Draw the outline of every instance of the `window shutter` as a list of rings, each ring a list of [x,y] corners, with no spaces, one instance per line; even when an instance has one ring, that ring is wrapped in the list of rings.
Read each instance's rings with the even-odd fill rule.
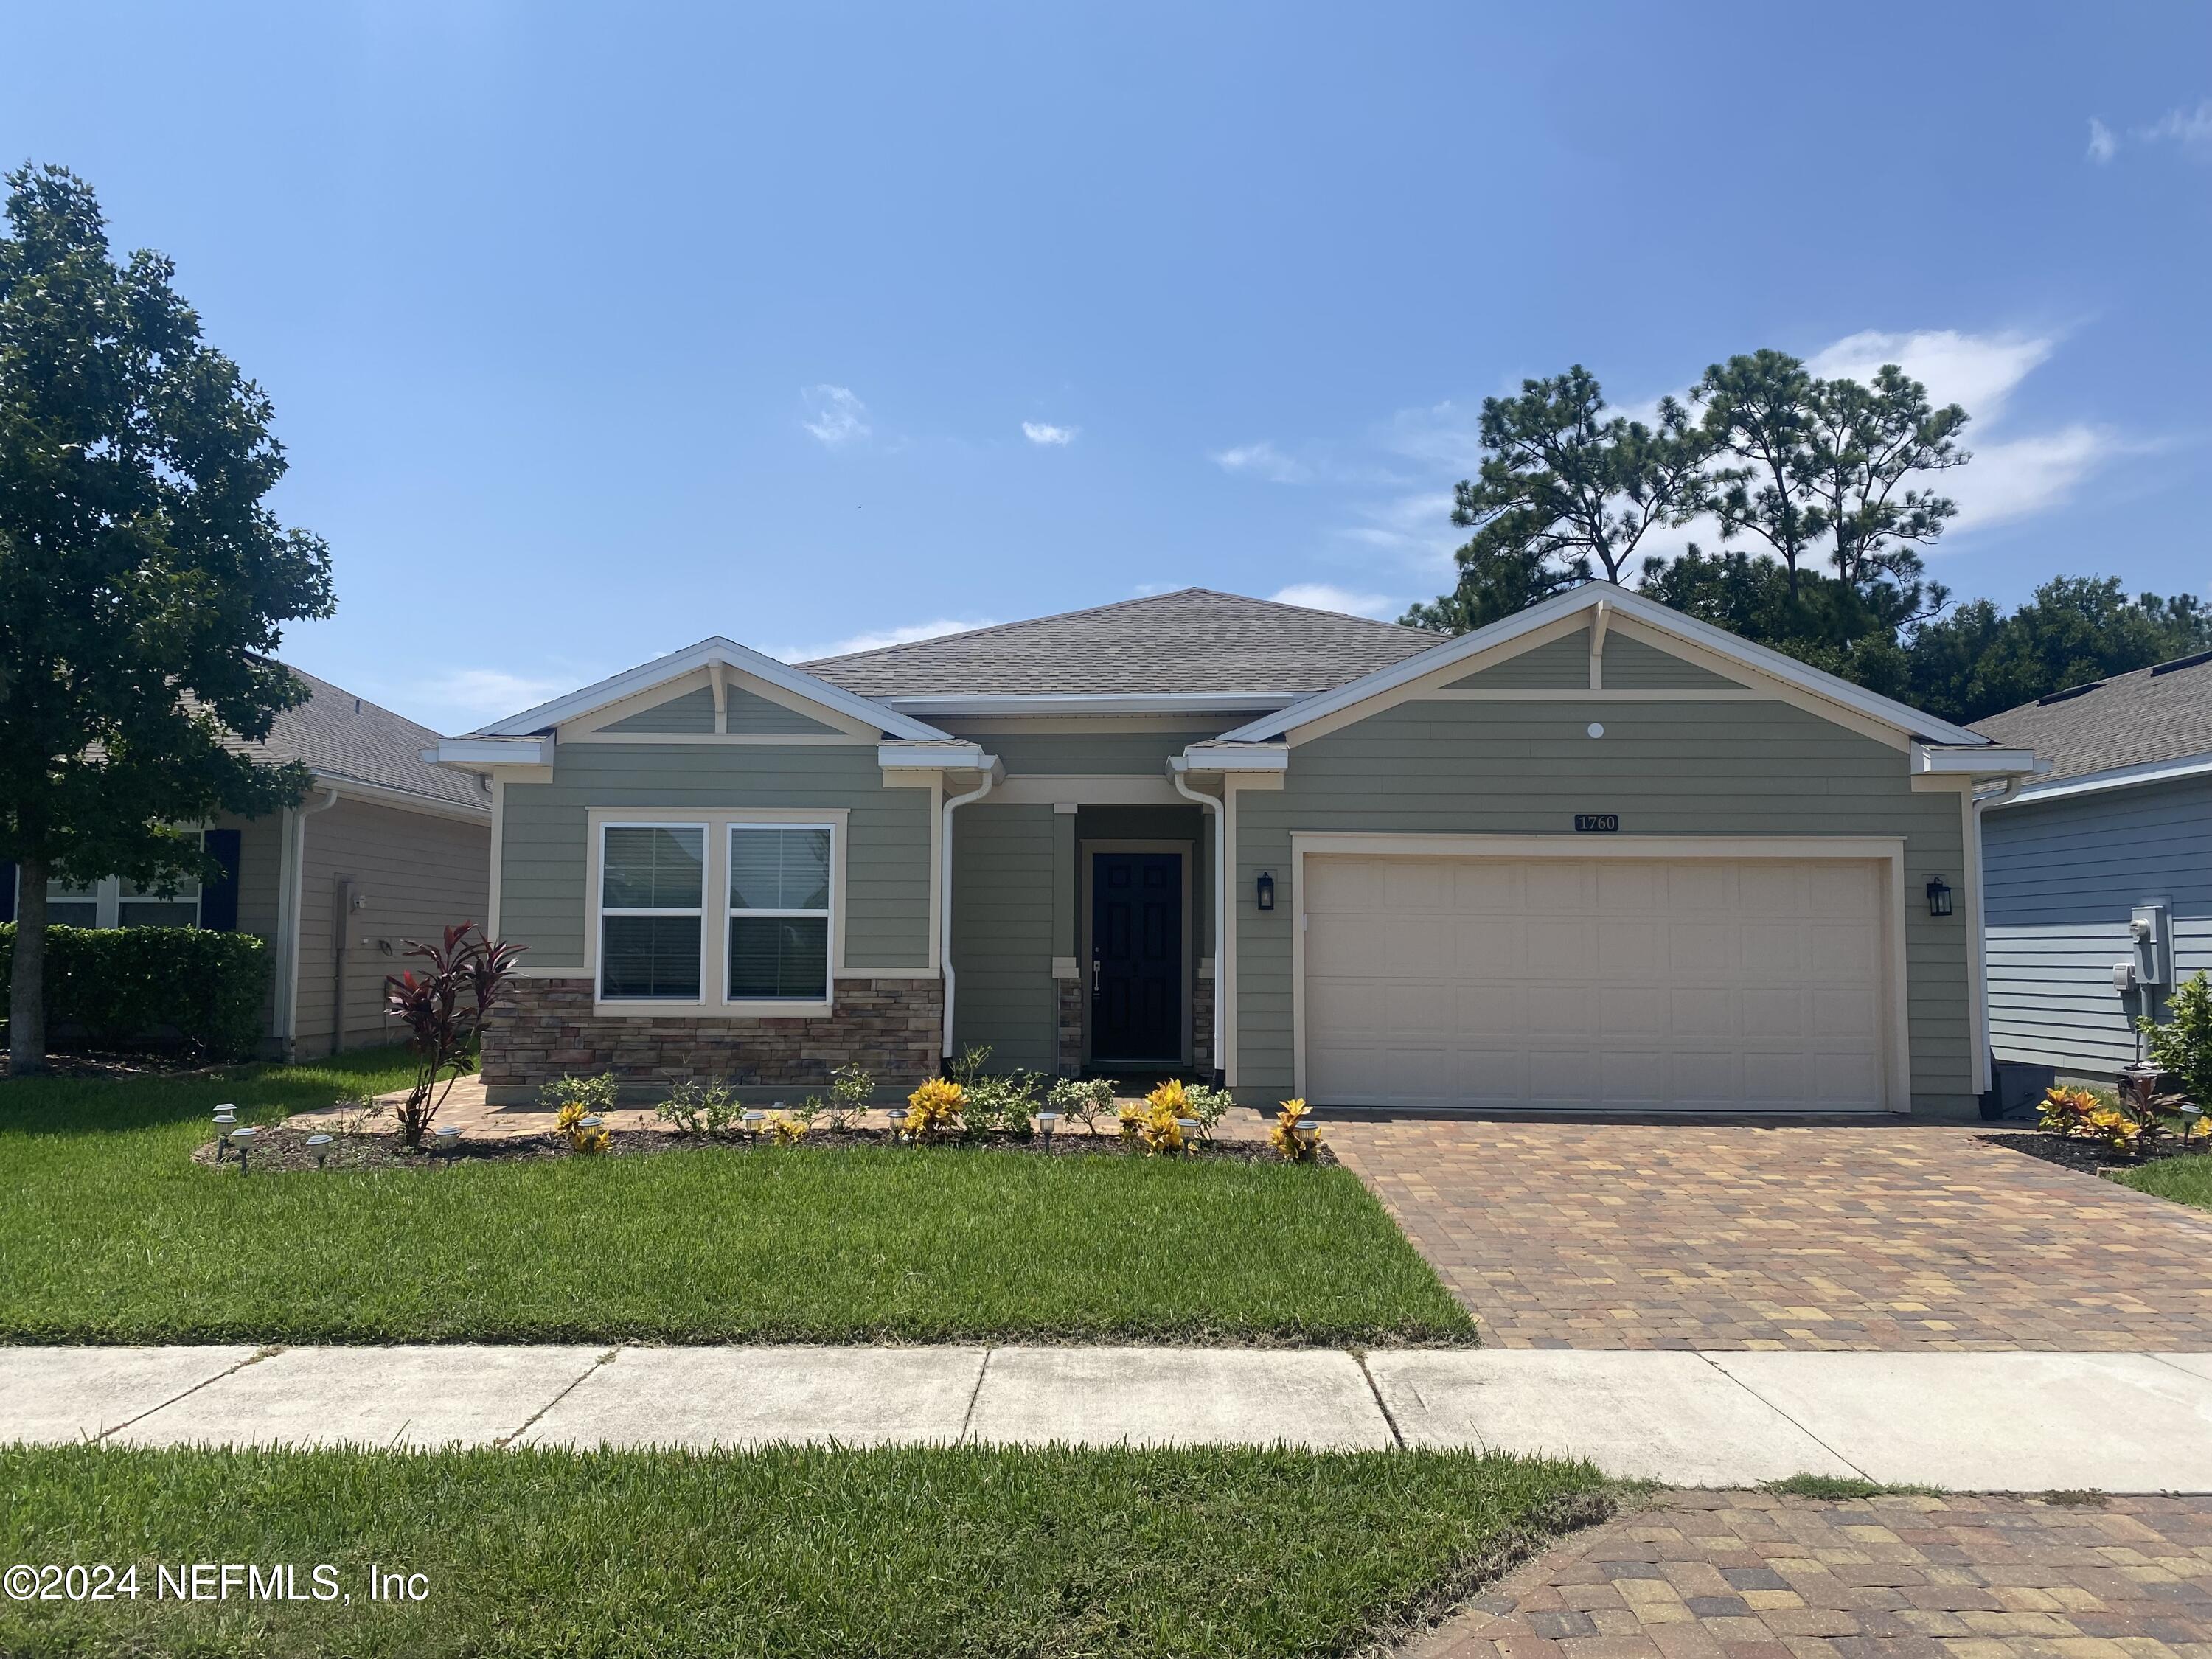
[[[234,932],[237,927],[238,894],[241,834],[234,829],[205,831],[203,844],[207,854],[221,864],[224,874],[219,882],[203,884],[200,901],[200,927],[210,931]]]

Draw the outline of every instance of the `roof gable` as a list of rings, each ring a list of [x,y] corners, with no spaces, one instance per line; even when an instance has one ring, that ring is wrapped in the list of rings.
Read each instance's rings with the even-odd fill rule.
[[[1329,689],[1433,647],[1440,636],[1370,619],[1194,587],[1092,608],[975,629],[805,664],[805,671],[866,696],[895,699],[968,696],[1304,695]]]
[[[714,636],[482,728],[479,737],[522,736],[554,729],[719,663],[824,709],[862,723],[886,736],[915,741],[945,740],[945,732],[849,690],[720,636]]]
[[[1985,745],[1989,738],[1872,692],[1610,583],[1594,581],[1367,676],[1224,733],[1222,741],[1237,743],[1270,742],[1437,674],[1461,662],[1496,653],[1528,635],[1565,625],[1578,613],[1605,605],[1613,613],[1744,669],[1750,677],[1781,684],[1902,735],[1947,744]]]

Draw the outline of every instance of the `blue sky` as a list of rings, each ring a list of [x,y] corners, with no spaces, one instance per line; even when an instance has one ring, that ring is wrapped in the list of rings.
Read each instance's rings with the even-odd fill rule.
[[[1685,386],[1716,357],[1772,345],[1846,368],[1896,356],[1974,414],[1960,523],[1934,563],[1954,589],[2014,602],[2054,573],[2116,574],[2134,587],[2204,592],[2212,574],[2201,502],[2212,466],[2212,9],[2196,4],[1788,7],[1189,4],[700,7],[443,3],[113,5],[0,4],[0,158],[64,162],[98,185],[118,244],[169,252],[212,337],[271,392],[293,465],[276,504],[334,546],[341,611],[287,637],[292,661],[452,731],[717,631],[783,655],[1081,606],[1192,583],[1389,614],[1449,585],[1450,483],[1470,471],[1480,399],[1579,360],[1627,407]]]

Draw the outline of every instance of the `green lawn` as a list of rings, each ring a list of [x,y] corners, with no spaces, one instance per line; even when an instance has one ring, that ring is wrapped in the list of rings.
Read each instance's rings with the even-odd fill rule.
[[[684,1151],[641,1158],[457,1164],[452,1170],[239,1175],[190,1164],[215,1101],[230,1099],[257,1121],[403,1079],[391,1053],[213,1079],[0,1082],[0,1188],[9,1194],[0,1242],[0,1342],[945,1340],[983,1338],[1226,1339],[1305,1343],[1472,1341],[1472,1322],[1354,1176],[1338,1169],[1076,1157],[1048,1160],[955,1149]]]
[[[2201,1208],[2212,1211],[2212,1154],[2197,1154],[2165,1159],[2117,1173],[2113,1178],[2132,1188]]]
[[[765,1655],[1176,1656],[1339,1654],[1468,1592],[1510,1547],[1564,1522],[1602,1513],[1604,1483],[1585,1465],[1425,1452],[1328,1455],[1244,1450],[775,1449],[750,1454],[485,1452],[458,1453],[131,1451],[70,1447],[0,1449],[0,1561],[139,1564],[142,1598],[97,1605],[0,1603],[0,1650],[11,1655]],[[353,1604],[190,1604],[152,1600],[155,1563],[294,1564],[304,1595],[314,1565],[332,1564]],[[369,1563],[426,1577],[429,1595],[417,1605],[367,1602]]]

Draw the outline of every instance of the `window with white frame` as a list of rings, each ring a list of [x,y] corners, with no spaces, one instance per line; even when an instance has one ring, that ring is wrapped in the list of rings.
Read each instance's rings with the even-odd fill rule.
[[[726,994],[728,1000],[829,1000],[830,994],[834,828],[826,824],[732,824],[728,830],[728,896]]]
[[[136,927],[193,927],[201,925],[201,886],[197,878],[181,877],[145,884],[112,876],[89,883],[52,878],[46,884],[49,925],[88,928]]]
[[[599,963],[599,995],[603,1000],[702,1000],[702,997],[706,828],[703,824],[609,823],[601,826]]]

